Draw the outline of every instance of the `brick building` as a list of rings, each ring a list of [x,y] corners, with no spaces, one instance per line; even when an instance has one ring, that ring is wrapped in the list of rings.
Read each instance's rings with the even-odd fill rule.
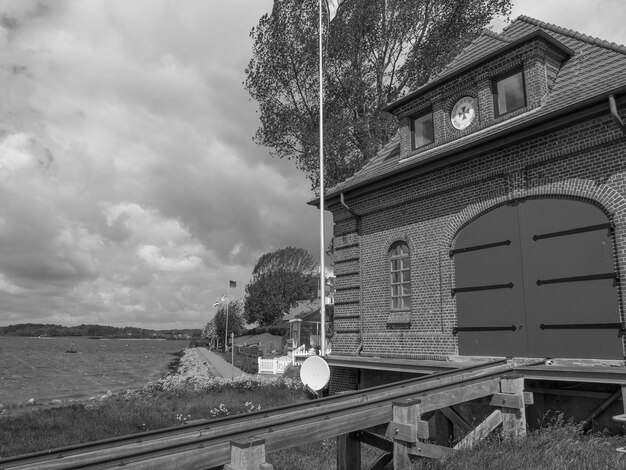
[[[626,47],[521,16],[499,34],[487,32],[470,44],[435,79],[386,107],[399,121],[399,133],[355,175],[327,191],[326,209],[333,213],[336,287],[332,355],[327,358],[331,368],[331,393],[396,380],[422,371],[432,372],[461,357],[487,356],[602,359],[624,365],[624,285],[619,275],[626,272],[626,101]]]

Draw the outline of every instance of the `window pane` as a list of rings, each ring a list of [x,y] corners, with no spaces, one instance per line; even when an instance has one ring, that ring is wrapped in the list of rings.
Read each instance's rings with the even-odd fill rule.
[[[402,287],[402,295],[405,296],[409,296],[410,294],[410,286],[406,284],[405,283]]]
[[[410,306],[410,297],[402,297],[402,308],[409,308]]]
[[[400,298],[392,298],[392,308],[400,308]]]
[[[392,260],[391,263],[391,270],[395,272],[400,270],[400,260]]]
[[[511,112],[524,107],[525,103],[522,71],[497,82],[496,86],[498,114],[503,114]]]
[[[402,282],[409,283],[411,279],[410,272],[409,270],[402,272]]]
[[[397,297],[401,295],[401,285],[395,285],[393,286],[392,287],[392,295],[393,297]]]
[[[432,112],[427,114],[413,119],[413,147],[418,148],[431,143],[434,142],[434,129]]]
[[[401,282],[402,282],[401,275],[401,273],[399,272],[394,272],[396,273],[392,273],[391,280],[392,284],[397,284]]]
[[[400,260],[401,261],[401,265],[403,270],[407,270],[410,269],[410,258],[407,257]]]

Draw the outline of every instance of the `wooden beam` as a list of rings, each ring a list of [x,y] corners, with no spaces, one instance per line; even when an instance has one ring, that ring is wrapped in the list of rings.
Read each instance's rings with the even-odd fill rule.
[[[560,389],[556,388],[534,387],[529,387],[525,393],[534,393],[550,395],[555,395],[583,397],[590,398],[607,399],[612,393],[606,392],[600,392],[580,390]],[[525,397],[525,404],[533,404],[527,402]]]
[[[472,431],[471,425],[460,415],[451,407],[444,407],[439,410],[462,432],[460,433],[466,434]]]
[[[451,448],[422,442],[418,442],[417,444],[409,449],[409,455],[429,458],[440,459],[447,457],[455,453],[455,450]],[[411,467],[393,467],[396,468],[413,468]]]
[[[592,412],[588,417],[584,419],[585,426],[589,425],[592,421],[608,408],[609,406],[620,398],[622,394],[622,388],[624,387],[619,387],[613,394],[595,409]]]
[[[337,446],[336,450],[337,460],[337,470],[344,470],[361,469],[361,444],[360,440],[356,439],[353,433],[348,433],[337,436]]]
[[[509,393],[494,393],[490,402],[490,405],[505,408],[509,408],[520,409],[524,407],[523,395],[517,395]]]
[[[393,442],[381,436],[371,432],[365,431],[359,431],[354,434],[355,438],[368,445],[384,451],[388,453],[393,453]]]
[[[496,410],[458,443],[454,447],[454,449],[465,449],[473,447],[478,442],[484,438],[501,424],[502,424],[502,413],[500,410]]]
[[[503,434],[505,438],[518,438],[526,435],[526,414],[525,407],[519,408],[502,407],[502,420]],[[523,404],[524,378],[501,379],[501,393],[517,395]]]
[[[500,378],[494,378],[466,385],[459,386],[438,392],[434,392],[419,398],[412,400],[414,403],[419,405],[422,413],[432,411],[484,397],[500,392]]]

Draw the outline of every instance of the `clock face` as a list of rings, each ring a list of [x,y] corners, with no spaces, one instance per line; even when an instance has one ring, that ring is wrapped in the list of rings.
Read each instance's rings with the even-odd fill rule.
[[[476,103],[474,98],[468,96],[460,99],[454,106],[451,113],[451,122],[454,127],[459,130],[464,129],[472,123],[476,115]]]

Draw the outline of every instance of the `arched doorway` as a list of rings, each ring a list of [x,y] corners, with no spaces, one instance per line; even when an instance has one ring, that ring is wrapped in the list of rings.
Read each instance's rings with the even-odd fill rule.
[[[611,224],[606,215],[598,208],[582,201],[562,199],[530,199],[499,207],[478,218],[461,231],[451,252],[455,267],[456,286],[451,293],[456,297],[459,350],[460,355],[482,355],[624,359],[617,287],[618,277],[615,273]]]

